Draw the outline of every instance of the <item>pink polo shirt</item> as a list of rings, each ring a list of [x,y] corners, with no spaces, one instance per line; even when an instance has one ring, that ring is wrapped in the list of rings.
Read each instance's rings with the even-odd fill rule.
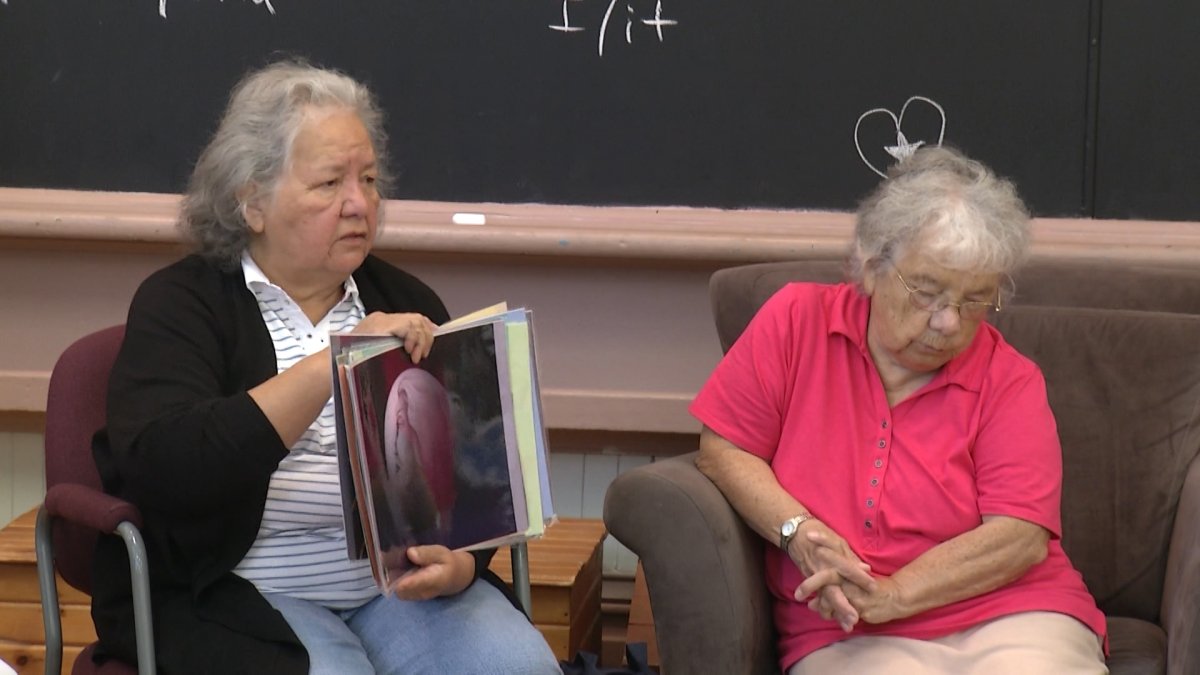
[[[1061,450],[1040,369],[1006,343],[990,324],[981,324],[973,343],[916,393],[891,409],[865,342],[870,303],[854,286],[793,283],[780,290],[764,305],[716,369],[689,408],[694,417],[734,444],[768,461],[782,486],[823,522],[840,534],[877,575],[890,575],[932,547],[980,525],[982,515],[1006,515],[1037,523],[1052,533],[1047,558],[1017,580],[995,591],[879,626],[859,623],[849,635],[792,598],[804,577],[778,546],[766,546],[766,579],[775,599],[774,616],[780,639],[781,667],[785,670],[811,651],[848,637],[872,634],[930,638],[951,634],[996,617],[1024,611],[1047,610],[1073,615],[1104,639],[1106,622],[1060,545]]]

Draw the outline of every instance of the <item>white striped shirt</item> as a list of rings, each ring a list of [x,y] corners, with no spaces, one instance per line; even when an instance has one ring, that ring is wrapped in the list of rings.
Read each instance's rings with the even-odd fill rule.
[[[295,444],[271,476],[263,518],[255,542],[233,572],[254,583],[260,591],[283,593],[336,609],[355,608],[380,594],[366,560],[348,560],[337,459],[334,414],[331,398],[311,426]],[[280,374],[302,359],[327,347],[329,333],[352,329],[366,315],[353,277],[346,279],[344,297],[315,326],[283,289],[271,283],[248,254],[243,254],[243,270],[248,288],[254,293],[274,346]]]

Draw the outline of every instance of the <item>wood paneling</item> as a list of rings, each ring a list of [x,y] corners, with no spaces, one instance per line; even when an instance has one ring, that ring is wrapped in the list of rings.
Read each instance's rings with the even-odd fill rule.
[[[45,671],[45,647],[40,644],[33,644],[17,643],[0,640],[0,658],[12,665],[18,675],[43,675]],[[62,673],[70,673],[77,657],[82,651],[84,647],[74,646],[63,646]]]

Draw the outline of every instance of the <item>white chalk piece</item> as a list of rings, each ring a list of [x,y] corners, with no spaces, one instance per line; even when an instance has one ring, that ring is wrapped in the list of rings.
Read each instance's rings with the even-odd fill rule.
[[[452,223],[460,225],[486,225],[486,215],[481,213],[455,213],[452,217]]]

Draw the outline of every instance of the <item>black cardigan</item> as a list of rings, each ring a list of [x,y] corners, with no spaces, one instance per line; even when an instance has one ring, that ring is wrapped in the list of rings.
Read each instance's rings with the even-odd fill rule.
[[[108,395],[108,426],[94,438],[93,453],[106,491],[137,504],[143,516],[151,582],[156,649],[160,673],[308,673],[308,656],[291,629],[251,583],[232,573],[257,537],[271,474],[289,451],[247,391],[276,374],[275,352],[254,295],[247,289],[241,269],[225,272],[195,254],[154,273],[139,288],[131,303],[124,340],[112,373]],[[120,538],[102,535],[96,549],[92,610],[102,652],[134,663],[136,654],[128,558]],[[366,311],[418,312],[441,324],[449,318],[439,297],[420,280],[374,257],[369,257],[353,275]],[[477,573],[504,587],[486,568],[492,552],[476,554]]]

